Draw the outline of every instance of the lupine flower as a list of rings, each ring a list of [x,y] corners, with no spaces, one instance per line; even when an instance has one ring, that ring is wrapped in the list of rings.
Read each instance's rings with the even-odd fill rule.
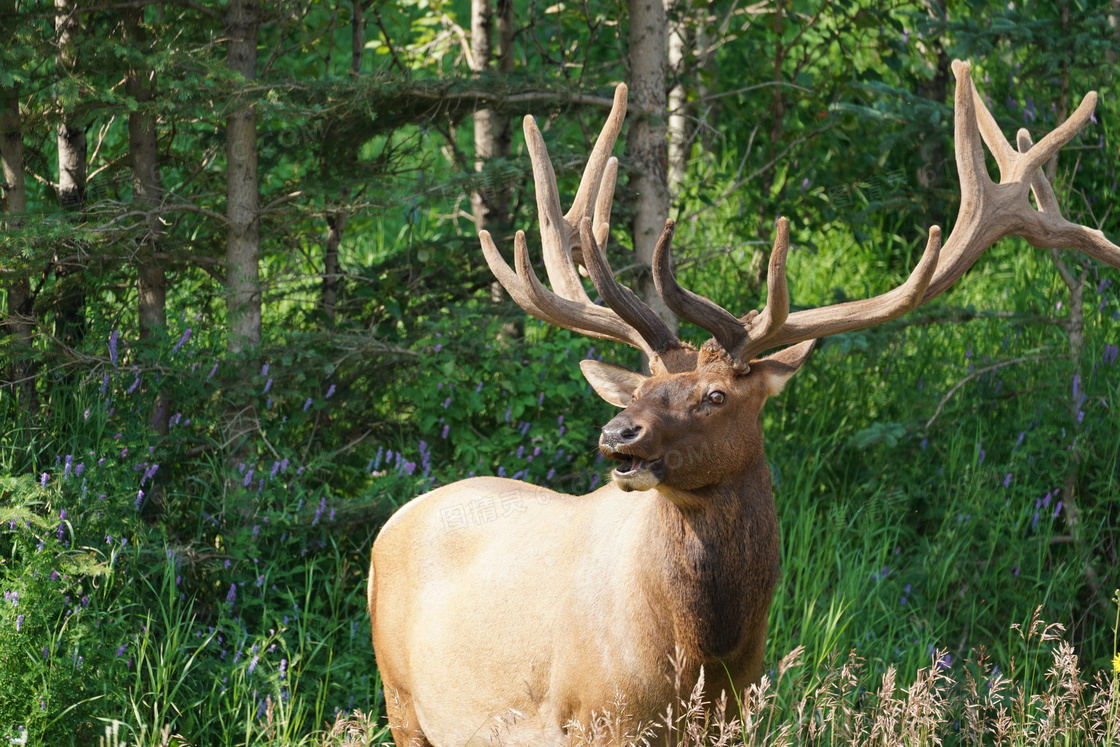
[[[254,469],[248,469],[245,475],[243,482],[243,487],[247,487],[251,481],[254,473]]]
[[[211,378],[215,375],[218,369],[219,364],[216,361],[213,366],[206,379],[207,382],[209,382]]]
[[[19,632],[21,628],[23,622],[25,618],[23,614],[17,616],[16,625],[16,631]]]
[[[253,673],[259,661],[259,655],[254,655],[254,656],[250,663],[248,670],[249,674]]]
[[[72,469],[72,455],[68,454],[65,459],[65,466],[63,478],[64,480],[69,477],[70,473]]]
[[[279,667],[279,678],[284,679],[287,666],[287,662],[286,658],[282,658]]]
[[[269,369],[269,363],[264,363],[261,370],[260,376],[265,377],[268,375]]]
[[[1059,500],[1056,505],[1056,507],[1053,514],[1053,518],[1057,518],[1061,512],[1063,503],[1062,500]]]
[[[451,403],[452,399],[451,397],[447,397],[444,402],[443,405],[443,409],[448,409]]]
[[[47,472],[41,473],[40,484],[42,488],[46,487],[49,477]]]
[[[139,511],[144,498],[144,490],[138,490],[138,494],[135,503],[135,507],[137,511]]]
[[[179,339],[173,348],[171,352],[172,355],[176,354],[185,343],[186,343],[190,336],[192,331],[190,327],[188,327]]]
[[[135,379],[126,392],[126,394],[132,394],[138,387],[140,383],[141,379],[141,375],[138,370],[135,375]]]
[[[113,330],[109,338],[108,345],[110,359],[114,367],[117,367],[118,363],[118,355],[117,346],[119,337],[119,333],[117,330]]]
[[[103,397],[106,393],[108,388],[110,378],[109,374],[104,374],[100,393]]]
[[[306,412],[311,406],[314,400],[310,397],[308,397],[303,407],[303,412]]]
[[[231,584],[231,585],[227,594],[226,601],[231,610],[235,604],[237,591],[236,588],[236,584]]]
[[[405,474],[409,476],[413,474],[416,467],[416,463],[409,461],[403,464],[402,468]]]
[[[448,438],[450,426],[448,425],[444,425],[441,432],[441,438],[445,440]]]
[[[273,382],[273,378],[268,378],[264,387],[261,393],[267,393],[270,389]]]
[[[78,477],[83,473],[85,467],[84,463],[80,463],[75,466],[74,471],[75,476]]]
[[[331,384],[325,396],[326,399],[328,399],[334,394],[336,390],[336,384]]]

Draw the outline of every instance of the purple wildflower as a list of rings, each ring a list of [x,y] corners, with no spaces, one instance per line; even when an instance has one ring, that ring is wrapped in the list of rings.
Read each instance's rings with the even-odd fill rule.
[[[265,377],[268,375],[270,364],[264,363],[261,370],[260,376]]]
[[[326,399],[328,399],[334,394],[336,390],[336,384],[331,384],[325,396]]]
[[[433,349],[434,353],[439,353],[443,349],[443,345],[441,344],[436,344]]]
[[[268,393],[271,387],[273,382],[273,378],[268,378],[264,387],[261,393]]]
[[[19,632],[21,628],[23,622],[25,618],[23,614],[17,616],[16,625],[16,631]]]
[[[445,440],[448,438],[450,426],[448,425],[444,425],[441,432],[441,438]]]
[[[1004,479],[1003,484],[1004,488],[1009,488],[1011,483],[1012,477],[1012,473],[1007,473]]]
[[[287,666],[287,662],[286,658],[282,658],[279,667],[279,678],[283,679],[285,676]]]
[[[236,599],[237,592],[236,588],[236,584],[231,584],[231,585],[227,593],[226,601],[230,609],[232,610],[234,606]]]
[[[218,369],[219,364],[216,361],[213,366],[206,379],[207,382],[209,382],[211,378],[215,375]]]
[[[1062,500],[1059,500],[1056,505],[1056,507],[1053,514],[1053,518],[1057,518],[1061,512],[1063,504]]]
[[[243,487],[247,487],[251,481],[254,473],[254,469],[248,469],[244,478],[243,483]]]
[[[108,388],[110,378],[109,374],[104,374],[100,392],[103,397],[106,393]]]
[[[117,367],[118,363],[118,353],[117,346],[119,338],[119,333],[117,330],[113,330],[109,338],[108,345],[110,359],[114,367]]]
[[[46,487],[49,477],[48,472],[42,472],[40,479],[40,484],[42,488]]]
[[[311,406],[314,400],[310,397],[308,397],[303,407],[303,412],[306,412]]]
[[[254,655],[254,656],[250,663],[248,670],[249,674],[253,673],[259,661],[259,655]]]
[[[123,657],[128,645],[127,643],[123,644],[117,649],[116,654],[117,658]]]
[[[138,387],[140,383],[141,379],[141,373],[137,370],[135,374],[135,378],[134,381],[126,391],[126,394],[132,394]]]
[[[186,328],[186,329],[173,348],[171,352],[172,355],[176,354],[180,349],[188,340],[190,337],[192,330],[190,327]]]
[[[138,490],[138,494],[135,502],[135,506],[136,512],[140,510],[144,497],[144,491],[142,490]]]

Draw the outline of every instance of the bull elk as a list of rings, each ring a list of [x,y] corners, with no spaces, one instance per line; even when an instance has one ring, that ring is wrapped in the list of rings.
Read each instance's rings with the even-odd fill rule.
[[[403,507],[386,523],[373,545],[368,591],[373,640],[396,745],[561,744],[572,727],[621,702],[635,719],[651,724],[673,696],[669,659],[683,652],[691,687],[705,667],[707,697],[741,690],[761,677],[769,606],[779,575],[779,535],[759,412],[809,357],[815,339],[893,320],[946,291],[996,241],[1014,233],[1038,248],[1071,248],[1120,268],[1120,249],[1096,230],[1066,221],[1040,167],[1081,130],[1093,112],[1097,94],[1090,92],[1069,119],[1035,145],[1023,129],[1012,148],[973,87],[968,64],[955,60],[955,155],[961,182],[961,205],[955,228],[943,247],[939,227],[931,227],[923,255],[905,284],[875,298],[790,313],[786,281],[788,222],[779,219],[769,266],[767,306],[740,318],[677,284],[669,258],[674,225],[668,220],[657,242],[653,270],[657,290],[669,310],[713,335],[698,349],[680,341],[656,313],[613,277],[604,255],[618,161],[610,155],[625,114],[626,87],[617,87],[612,110],[588,161],[572,208],[562,215],[553,167],[534,119],[525,117],[524,130],[533,168],[543,253],[551,291],[540,282],[531,263],[523,231],[515,235],[515,270],[505,263],[487,231],[479,234],[488,266],[517,303],[535,318],[585,335],[628,343],[649,356],[650,377],[589,359],[580,362],[584,375],[601,398],[624,409],[600,432],[599,449],[615,462],[611,483],[586,496],[563,495],[532,484],[481,476],[440,487]],[[473,503],[506,518],[449,531],[445,513]],[[583,265],[605,306],[591,302],[574,264]],[[981,139],[999,163],[999,184],[987,173]]]

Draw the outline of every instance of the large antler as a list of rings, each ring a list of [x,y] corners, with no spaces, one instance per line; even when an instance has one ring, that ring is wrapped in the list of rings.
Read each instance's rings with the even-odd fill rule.
[[[674,313],[710,332],[738,371],[749,371],[749,361],[765,350],[825,336],[866,328],[894,319],[943,293],[970,268],[985,250],[1007,235],[1020,235],[1037,248],[1069,248],[1120,268],[1120,248],[1097,230],[1066,221],[1041,166],[1084,127],[1093,112],[1097,93],[1088,93],[1072,116],[1034,146],[1025,128],[1017,133],[1017,149],[1007,142],[973,85],[968,63],[953,61],[957,85],[955,96],[955,156],[961,183],[961,206],[953,233],[942,248],[940,227],[931,226],[924,254],[904,284],[873,298],[790,313],[786,274],[789,235],[787,219],[780,218],[769,264],[767,307],[738,318],[711,301],[680,287],[672,272],[670,250],[675,223],[667,220],[655,250],[653,273],[658,293]],[[625,115],[626,87],[619,85],[611,113],[587,164],[575,201],[566,216],[561,214],[555,174],[541,135],[532,117],[525,117],[525,133],[533,165],[545,263],[554,293],[543,287],[530,264],[523,231],[516,234],[516,273],[503,261],[487,231],[479,232],[490,268],[519,305],[538,319],[587,335],[625,342],[642,350],[667,370],[684,370],[695,359],[693,349],[681,344],[656,313],[631,291],[615,281],[602,251],[609,234],[609,219],[618,162],[609,156]],[[572,260],[583,262],[608,309],[590,302]],[[985,166],[982,142],[987,144],[1000,168],[1000,183],[993,183]],[[1029,202],[1028,193],[1034,192],[1037,210]]]
[[[746,369],[749,361],[764,350],[879,324],[896,318],[943,293],[970,268],[985,250],[1007,235],[1020,235],[1037,248],[1067,248],[1077,250],[1120,269],[1120,249],[1097,230],[1069,222],[1062,216],[1054,192],[1040,167],[1085,126],[1093,111],[1097,93],[1089,92],[1072,116],[1034,146],[1025,128],[1018,131],[1018,151],[1005,140],[990,112],[973,86],[968,63],[953,61],[957,84],[955,96],[955,153],[961,184],[961,206],[954,232],[942,248],[939,227],[931,227],[924,254],[905,284],[874,298],[788,313],[785,265],[789,229],[784,218],[779,221],[768,277],[769,296],[765,311],[738,319],[717,305],[680,287],[672,276],[667,249],[655,255],[654,272],[659,292],[672,311],[712,333],[738,369]],[[1000,169],[1000,183],[993,183],[986,170],[981,137],[994,154]],[[1039,207],[1036,211],[1027,198],[1031,190]],[[673,233],[669,223],[662,235]]]
[[[602,252],[609,235],[609,223],[618,164],[610,154],[625,118],[627,87],[617,86],[612,109],[589,158],[576,196],[568,213],[562,215],[555,173],[541,134],[532,116],[524,118],[524,132],[533,168],[544,261],[552,292],[541,284],[530,261],[524,232],[515,234],[515,273],[501,256],[488,231],[479,233],[488,266],[517,304],[538,319],[588,336],[625,342],[641,350],[652,359],[684,347],[660,317],[628,289],[616,282]],[[607,307],[592,304],[573,263],[576,259],[584,263]]]

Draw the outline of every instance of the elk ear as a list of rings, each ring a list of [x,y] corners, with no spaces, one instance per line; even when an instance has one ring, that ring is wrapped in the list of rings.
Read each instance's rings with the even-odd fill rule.
[[[809,340],[784,349],[772,355],[760,360],[752,361],[750,365],[751,374],[761,376],[766,386],[768,396],[776,396],[781,392],[788,381],[799,369],[809,357],[814,348],[816,340]]]
[[[588,359],[580,361],[580,366],[584,376],[599,396],[608,402],[620,407],[626,407],[632,402],[634,393],[641,384],[647,377],[641,374],[610,364]]]

